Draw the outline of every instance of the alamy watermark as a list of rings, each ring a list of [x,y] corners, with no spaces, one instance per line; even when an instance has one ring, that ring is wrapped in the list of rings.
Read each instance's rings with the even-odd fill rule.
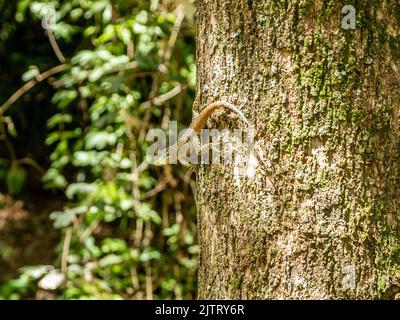
[[[342,15],[341,23],[341,27],[346,30],[351,29],[356,29],[356,10],[354,6],[350,5],[345,5],[342,9],[341,11]]]
[[[346,5],[341,9],[342,16],[341,23],[341,27],[346,30],[351,29],[356,29],[356,8],[352,5]],[[47,4],[46,3],[41,10],[42,21],[42,25],[43,29],[48,30],[54,30],[56,23],[56,11],[54,6]]]
[[[342,272],[344,276],[343,275],[342,282],[342,289],[345,290],[354,290],[356,287],[356,270],[354,266],[348,265],[343,267],[342,268]]]

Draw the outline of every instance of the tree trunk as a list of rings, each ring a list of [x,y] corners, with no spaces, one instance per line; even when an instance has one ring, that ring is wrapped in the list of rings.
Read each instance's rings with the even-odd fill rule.
[[[197,0],[198,89],[202,106],[219,99],[224,99],[238,106],[255,126],[262,156],[271,169],[266,172],[260,165],[254,175],[240,175],[237,165],[228,164],[202,165],[197,175],[199,237],[201,253],[199,263],[199,299],[333,299],[398,298],[400,290],[400,232],[399,228],[400,190],[400,4],[396,1],[372,1],[256,0]],[[220,112],[207,123],[212,128],[240,127],[240,121],[233,116]],[[357,24],[355,30],[342,28],[342,6],[356,3]],[[230,119],[231,126],[225,124],[224,119]]]

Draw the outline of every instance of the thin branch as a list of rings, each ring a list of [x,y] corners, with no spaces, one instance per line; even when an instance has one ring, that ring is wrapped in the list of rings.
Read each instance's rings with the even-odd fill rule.
[[[154,197],[156,195],[166,189],[167,184],[164,178],[160,183],[158,183],[155,187],[144,194],[141,199],[144,200]]]
[[[69,250],[72,234],[72,230],[70,229],[69,228],[66,232],[63,248],[61,266],[61,271],[62,273],[66,273],[68,268],[68,256]]]
[[[139,65],[140,64],[136,61],[131,61],[131,62],[121,65],[113,69],[108,72],[107,73],[107,74],[110,73],[123,71],[127,71],[132,69],[136,69]]]
[[[66,60],[59,47],[53,32],[50,28],[47,30],[47,34],[52,48],[59,61],[63,64]]]
[[[101,220],[100,218],[96,218],[89,226],[79,237],[80,242],[82,242],[83,243],[93,232],[97,227],[100,224]]]
[[[176,9],[177,13],[175,24],[171,33],[170,39],[169,40],[167,49],[165,52],[164,57],[165,65],[167,65],[171,59],[174,47],[182,24],[185,16],[185,12],[184,7],[181,3]]]
[[[141,174],[142,173],[149,167],[149,163],[147,161],[143,161],[133,170],[131,174],[132,180],[133,181],[137,181],[137,180]]]
[[[138,279],[137,270],[136,272],[136,267],[132,266],[134,267],[131,267],[130,272],[132,285],[134,290],[137,291],[139,290],[140,286]]]
[[[136,212],[139,212],[140,208],[139,209],[140,197],[140,190],[138,186],[138,176],[136,176],[138,172],[137,159],[136,155],[134,151],[130,151],[129,153],[129,157],[133,163],[133,165],[131,169],[131,175],[132,187],[131,192],[134,202],[134,208]],[[139,247],[142,240],[143,232],[143,220],[141,219],[137,219],[136,222],[136,228],[134,238],[134,245],[135,247]]]
[[[152,105],[160,106],[160,105],[176,96],[186,89],[186,85],[177,85],[176,87],[166,93],[145,102],[141,104],[140,109],[146,109],[150,107]]]
[[[6,110],[10,107],[22,96],[37,84],[56,74],[61,72],[67,69],[68,65],[64,64],[63,64],[52,68],[40,74],[35,78],[26,83],[11,96],[0,108],[0,116],[4,114]]]
[[[0,121],[0,128],[1,136],[2,140],[4,140],[5,145],[10,156],[11,162],[11,168],[13,168],[16,166],[16,162],[17,156],[14,148],[12,144],[8,138],[5,126],[3,121]],[[1,117],[1,112],[0,115]]]
[[[152,271],[150,263],[146,266],[145,270],[146,276],[145,275],[146,281],[146,299],[149,300],[153,300],[153,290]]]
[[[36,169],[39,174],[43,175],[45,173],[45,169],[38,164],[35,160],[25,157],[27,158],[23,158],[15,161],[19,164],[24,164],[32,166],[35,170]]]

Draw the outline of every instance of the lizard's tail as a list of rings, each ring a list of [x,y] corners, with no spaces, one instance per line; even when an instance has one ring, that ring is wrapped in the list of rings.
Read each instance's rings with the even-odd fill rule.
[[[230,110],[237,114],[246,125],[250,128],[251,126],[249,122],[242,112],[235,106],[232,104],[228,102],[222,101],[219,101],[212,103],[205,108],[200,113],[193,121],[192,126],[191,124],[192,129],[198,133],[203,129],[205,124],[211,115],[214,111],[221,108],[225,108]]]
[[[243,113],[237,107],[232,104],[228,102],[222,101],[220,101],[216,103],[219,103],[224,107],[236,113],[246,125],[250,127],[250,123],[249,122]]]

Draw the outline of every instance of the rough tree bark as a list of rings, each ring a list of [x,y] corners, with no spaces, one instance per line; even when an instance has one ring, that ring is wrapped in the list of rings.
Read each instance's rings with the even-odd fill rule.
[[[224,98],[238,105],[255,125],[264,156],[271,169],[267,174],[259,168],[254,176],[239,176],[234,165],[203,165],[197,177],[199,238],[201,251],[199,263],[199,298],[289,299],[390,298],[400,297],[400,233],[399,229],[400,189],[400,5],[397,1],[234,0],[197,0],[198,87],[202,105]],[[357,11],[356,30],[341,29],[341,8],[352,3]],[[240,126],[240,122],[233,116],[220,112],[207,123],[212,128],[232,128]]]

